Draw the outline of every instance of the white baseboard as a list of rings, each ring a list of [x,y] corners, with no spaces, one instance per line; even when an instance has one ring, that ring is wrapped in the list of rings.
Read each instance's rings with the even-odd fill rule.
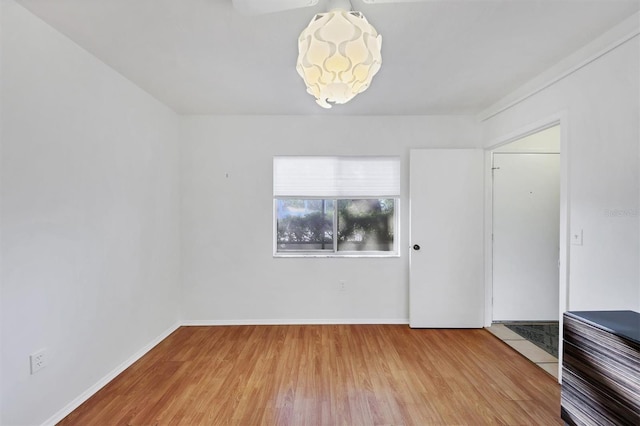
[[[133,364],[158,344],[165,339],[172,333],[180,327],[181,323],[176,323],[157,337],[152,341],[96,383],[43,423],[43,426],[52,426],[59,422],[92,396],[116,377]]]
[[[402,325],[409,324],[408,318],[403,318],[397,319],[393,318],[389,319],[385,318],[365,319],[360,319],[355,319],[249,319],[219,320],[191,320],[182,322],[182,326],[219,326],[242,325],[337,325],[341,324],[354,325],[396,324]]]

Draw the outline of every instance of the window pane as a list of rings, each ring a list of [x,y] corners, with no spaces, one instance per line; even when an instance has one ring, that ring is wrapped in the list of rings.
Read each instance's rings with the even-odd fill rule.
[[[326,250],[333,251],[333,229],[334,201],[317,199],[313,200],[280,199],[276,201],[277,211],[277,251],[318,250]]]
[[[394,251],[394,199],[354,199],[352,200],[338,200],[338,251]]]

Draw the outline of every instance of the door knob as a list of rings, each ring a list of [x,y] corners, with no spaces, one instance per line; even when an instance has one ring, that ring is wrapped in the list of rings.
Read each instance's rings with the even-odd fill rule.
[[[415,244],[414,246],[413,244],[413,249],[417,251],[420,250],[421,247],[417,244]]]

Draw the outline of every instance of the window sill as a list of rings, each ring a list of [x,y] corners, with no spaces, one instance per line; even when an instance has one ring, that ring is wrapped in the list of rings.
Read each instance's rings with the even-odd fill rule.
[[[344,254],[326,253],[328,254],[320,253],[278,253],[274,253],[273,256],[275,258],[399,258],[401,257],[399,253],[381,254],[368,254],[362,253]]]

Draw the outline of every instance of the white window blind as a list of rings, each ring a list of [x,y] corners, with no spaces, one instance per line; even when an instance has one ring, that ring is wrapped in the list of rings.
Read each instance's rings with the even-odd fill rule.
[[[282,156],[274,158],[273,166],[274,174],[274,197],[382,197],[400,197],[400,157],[325,157],[303,156]]]

